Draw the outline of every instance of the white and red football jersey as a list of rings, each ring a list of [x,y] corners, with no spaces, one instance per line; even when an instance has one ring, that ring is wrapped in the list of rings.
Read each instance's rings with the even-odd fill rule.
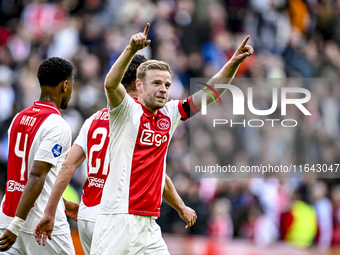
[[[19,201],[27,182],[34,161],[43,161],[51,164],[52,166],[49,172],[46,176],[45,182],[42,190],[29,213],[21,231],[32,233],[36,225],[40,220],[44,213],[45,208],[60,168],[70,148],[71,142],[71,131],[69,126],[62,117],[58,108],[51,103],[37,101],[31,106],[22,111],[16,115],[12,122],[8,132],[9,142],[7,180],[5,195],[1,204],[0,221],[0,228],[7,228],[12,219],[15,215]],[[54,229],[53,234],[69,233],[69,225],[66,220],[64,201],[60,199],[57,209]]]
[[[104,187],[99,214],[105,214],[128,213],[133,214],[159,217],[162,193],[164,188],[166,157],[168,146],[171,138],[176,128],[180,125],[182,121],[189,118],[188,103],[190,103],[190,97],[184,101],[173,100],[168,103],[154,115],[136,100],[127,94],[120,105],[109,111],[110,119],[110,141],[109,148],[110,172],[107,178],[107,182]]]
[[[109,170],[109,163],[107,155],[107,150],[109,142],[109,120],[108,109],[104,109],[97,112],[87,119],[83,125],[77,138],[74,143],[82,147],[87,159],[87,167],[88,177],[83,187],[83,194],[78,213],[78,218],[84,220],[95,222],[97,217],[99,204],[100,204],[103,188],[104,187]]]

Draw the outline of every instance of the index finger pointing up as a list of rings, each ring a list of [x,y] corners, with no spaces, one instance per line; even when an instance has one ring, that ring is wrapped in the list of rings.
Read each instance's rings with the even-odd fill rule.
[[[250,37],[249,34],[243,41],[240,45],[239,48],[240,49],[246,46],[247,43]]]
[[[150,25],[148,22],[143,32],[144,35],[147,36],[150,26]]]

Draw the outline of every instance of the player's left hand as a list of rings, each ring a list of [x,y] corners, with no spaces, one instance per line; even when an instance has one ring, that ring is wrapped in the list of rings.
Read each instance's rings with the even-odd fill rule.
[[[5,251],[9,250],[12,246],[16,240],[17,238],[17,236],[7,229],[6,229],[3,235],[0,239],[0,251],[4,252]]]
[[[244,61],[247,57],[251,56],[254,52],[254,49],[249,45],[247,45],[248,39],[249,41],[250,36],[248,35],[239,46],[235,52],[232,58],[233,59],[239,64]]]
[[[45,213],[40,221],[34,230],[34,234],[35,238],[39,245],[41,245],[41,239],[43,239],[43,243],[42,241],[43,246],[45,246],[47,237],[51,240],[52,240],[52,238],[51,234],[53,230],[54,224],[54,215],[52,215],[52,216]]]
[[[78,213],[79,205],[80,204],[69,201],[64,200],[65,203],[66,215],[71,218],[75,221],[77,221],[77,217]]]
[[[179,215],[187,224],[185,228],[189,228],[193,226],[195,224],[197,217],[196,212],[192,209],[189,207],[185,206],[184,210],[180,212],[179,211]]]

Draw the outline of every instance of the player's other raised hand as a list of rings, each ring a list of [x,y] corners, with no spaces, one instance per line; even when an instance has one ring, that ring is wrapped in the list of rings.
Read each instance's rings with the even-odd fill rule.
[[[235,52],[232,58],[233,59],[237,62],[235,63],[240,63],[244,61],[247,57],[251,56],[254,52],[254,49],[249,45],[247,45],[248,39],[249,41],[250,36],[248,35],[239,46]]]
[[[77,222],[77,218],[78,214],[79,205],[80,204],[76,203],[62,199],[64,200],[65,208],[65,212],[67,216],[71,218],[75,221]]]
[[[151,42],[151,40],[148,40],[147,37],[149,31],[150,25],[151,24],[147,23],[146,27],[145,27],[143,32],[139,32],[139,33],[133,35],[130,40],[130,46],[132,50],[137,51],[142,49],[148,46]]]

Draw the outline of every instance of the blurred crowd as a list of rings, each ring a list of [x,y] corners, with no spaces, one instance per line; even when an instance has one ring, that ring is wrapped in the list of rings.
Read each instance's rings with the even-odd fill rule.
[[[190,137],[197,136],[208,150],[210,146],[217,146],[222,154],[214,156],[235,164],[281,163],[286,164],[322,163],[329,164],[339,163],[340,135],[340,88],[339,84],[340,66],[340,0],[76,0],[23,0],[19,1],[1,0],[0,8],[0,197],[6,186],[7,131],[11,121],[16,113],[38,99],[40,90],[36,76],[37,67],[44,58],[58,56],[70,60],[75,68],[74,92],[68,109],[62,114],[70,125],[75,139],[84,120],[100,109],[107,107],[103,87],[103,80],[108,70],[128,43],[131,35],[142,30],[147,22],[151,23],[149,35],[152,44],[141,52],[149,59],[167,60],[173,71],[170,98],[183,99],[190,94],[190,78],[210,78],[230,59],[236,47],[248,33],[251,37],[249,44],[255,48],[255,54],[240,66],[236,77],[261,79],[268,78],[294,78],[299,81],[303,78],[332,78],[333,83],[323,87],[323,81],[311,87],[308,82],[297,82],[294,86],[310,89],[313,97],[306,106],[312,114],[310,118],[292,110],[287,113],[300,118],[299,126],[292,132],[284,132],[280,129],[225,128],[213,139],[205,138],[204,127],[193,130],[189,128],[195,117],[178,128],[170,145],[167,161],[167,172],[186,204],[196,210],[198,217],[197,222],[191,229],[184,229],[185,224],[174,210],[164,202],[159,223],[164,233],[207,235],[222,238],[249,238],[259,245],[266,245],[281,239],[303,248],[315,243],[324,251],[332,244],[340,244],[340,181],[336,179],[319,179],[315,176],[286,179],[272,178],[236,179],[190,179]],[[80,195],[86,176],[86,169],[83,165],[72,179],[71,185]],[[261,109],[269,109],[271,97],[258,92],[256,99]]]

